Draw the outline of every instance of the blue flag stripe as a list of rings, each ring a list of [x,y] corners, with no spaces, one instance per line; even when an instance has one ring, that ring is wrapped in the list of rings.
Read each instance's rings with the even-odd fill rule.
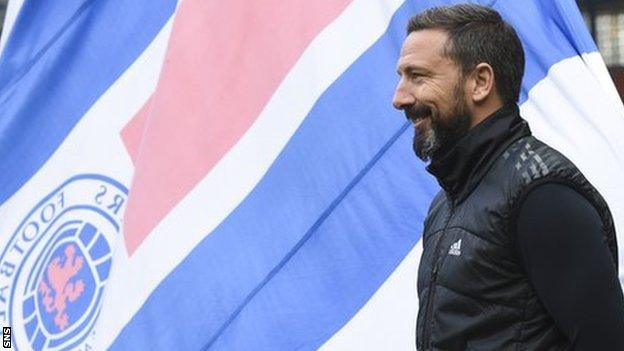
[[[30,0],[24,4],[0,63],[0,76],[3,80],[0,89],[0,182],[0,203],[5,201],[20,188],[48,159],[76,124],[93,104],[145,49],[173,13],[177,1],[171,0],[160,2],[158,7],[146,0],[93,1],[69,2],[66,11],[58,9],[66,7],[66,2],[43,2]]]

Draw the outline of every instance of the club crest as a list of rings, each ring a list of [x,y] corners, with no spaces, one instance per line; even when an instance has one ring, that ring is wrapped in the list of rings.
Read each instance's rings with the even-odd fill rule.
[[[99,175],[80,175],[71,178],[38,203],[24,219],[15,231],[0,257],[0,320],[13,328],[14,349],[55,350],[75,349],[90,350],[89,340],[99,309],[104,288],[109,275],[112,261],[112,249],[120,229],[120,223],[127,196],[127,189],[115,180]]]

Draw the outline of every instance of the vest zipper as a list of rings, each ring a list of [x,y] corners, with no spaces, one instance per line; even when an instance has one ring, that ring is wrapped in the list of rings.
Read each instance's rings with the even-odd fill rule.
[[[440,264],[440,247],[446,233],[446,230],[454,213],[455,206],[452,198],[447,195],[447,199],[450,204],[450,210],[440,238],[435,248],[433,260],[433,270],[430,279],[430,292],[427,301],[427,306],[424,317],[425,323],[423,334],[423,346],[425,350],[430,349],[430,335],[433,324],[433,319],[430,321],[428,320],[432,312],[434,296],[435,296],[435,285]]]

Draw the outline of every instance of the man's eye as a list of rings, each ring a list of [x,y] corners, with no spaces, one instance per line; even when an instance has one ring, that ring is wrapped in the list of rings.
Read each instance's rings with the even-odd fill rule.
[[[416,73],[411,73],[410,76],[411,80],[412,80],[417,83],[418,83],[422,82],[424,78],[423,75]]]

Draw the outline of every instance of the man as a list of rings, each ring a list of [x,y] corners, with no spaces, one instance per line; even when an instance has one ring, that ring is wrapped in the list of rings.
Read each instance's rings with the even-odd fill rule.
[[[419,311],[417,325],[417,348],[428,350],[624,350],[624,300],[617,276],[617,250],[613,221],[607,204],[576,167],[558,152],[533,137],[527,124],[520,116],[517,104],[524,67],[524,52],[515,30],[494,10],[476,5],[431,8],[411,19],[398,62],[399,81],[393,101],[395,107],[403,110],[415,127],[414,150],[419,158],[432,161],[427,168],[437,179],[443,190],[433,200],[425,222],[423,238],[424,249],[418,274]]]

